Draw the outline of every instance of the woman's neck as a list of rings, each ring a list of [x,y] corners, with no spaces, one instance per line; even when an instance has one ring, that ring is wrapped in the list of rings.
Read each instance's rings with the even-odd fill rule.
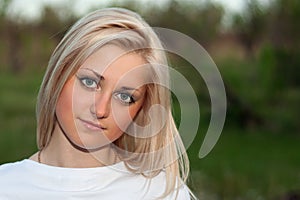
[[[115,152],[112,148],[111,145],[107,145],[96,150],[89,151],[89,150],[77,148],[69,141],[65,135],[61,130],[59,126],[56,126],[51,138],[50,142],[45,148],[41,150],[40,155],[40,162],[44,164],[61,167],[76,168],[83,168],[98,167],[110,165],[120,161],[117,156]]]

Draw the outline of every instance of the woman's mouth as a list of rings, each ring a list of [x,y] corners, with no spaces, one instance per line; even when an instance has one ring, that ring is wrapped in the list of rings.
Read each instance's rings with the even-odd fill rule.
[[[90,121],[79,119],[85,127],[93,131],[102,131],[106,128],[102,128],[104,127],[102,126],[101,125]]]

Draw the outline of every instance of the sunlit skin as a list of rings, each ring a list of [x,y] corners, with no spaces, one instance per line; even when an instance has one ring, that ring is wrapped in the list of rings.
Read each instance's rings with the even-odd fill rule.
[[[42,152],[42,157],[45,163],[56,166],[71,167],[91,167],[100,166],[115,162],[111,157],[116,157],[111,150],[110,144],[121,136],[126,128],[132,121],[142,106],[145,98],[145,86],[146,72],[140,68],[147,63],[139,54],[133,53],[128,53],[116,46],[109,45],[102,48],[93,54],[85,61],[76,74],[71,77],[65,84],[58,100],[56,110],[57,119],[59,123],[56,126],[49,144]],[[94,151],[92,155],[84,150],[89,150]],[[37,159],[35,154],[32,159]]]

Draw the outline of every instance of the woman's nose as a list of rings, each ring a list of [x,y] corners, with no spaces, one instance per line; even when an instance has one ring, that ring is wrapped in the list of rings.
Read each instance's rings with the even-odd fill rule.
[[[109,116],[110,108],[111,95],[110,94],[106,94],[101,92],[97,93],[95,93],[95,96],[93,104],[91,106],[91,111],[94,116],[98,119],[105,118]]]

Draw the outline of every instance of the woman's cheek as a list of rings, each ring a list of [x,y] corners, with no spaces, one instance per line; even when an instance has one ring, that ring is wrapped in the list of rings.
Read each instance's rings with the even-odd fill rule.
[[[121,105],[117,103],[114,103],[112,106],[112,117],[110,130],[107,137],[111,139],[111,138],[115,138],[119,137],[125,132],[126,132],[127,127],[132,123],[134,123],[133,119],[139,109],[135,107],[131,108],[130,107],[130,106]]]
[[[76,83],[75,78],[71,78],[71,79],[67,81],[63,88],[58,100],[56,108],[56,115],[59,123],[64,132],[68,137],[70,139],[76,143],[81,141],[78,134],[76,126],[75,119],[78,114],[78,110],[82,110],[82,102],[85,101],[84,98],[77,98],[83,95],[81,95],[79,90],[75,90],[76,86]]]
[[[56,114],[61,126],[65,127],[66,125],[68,129],[71,128],[70,125],[74,125],[73,114],[73,88],[74,82],[71,78],[71,80],[67,81],[63,88],[58,100],[56,108]]]

